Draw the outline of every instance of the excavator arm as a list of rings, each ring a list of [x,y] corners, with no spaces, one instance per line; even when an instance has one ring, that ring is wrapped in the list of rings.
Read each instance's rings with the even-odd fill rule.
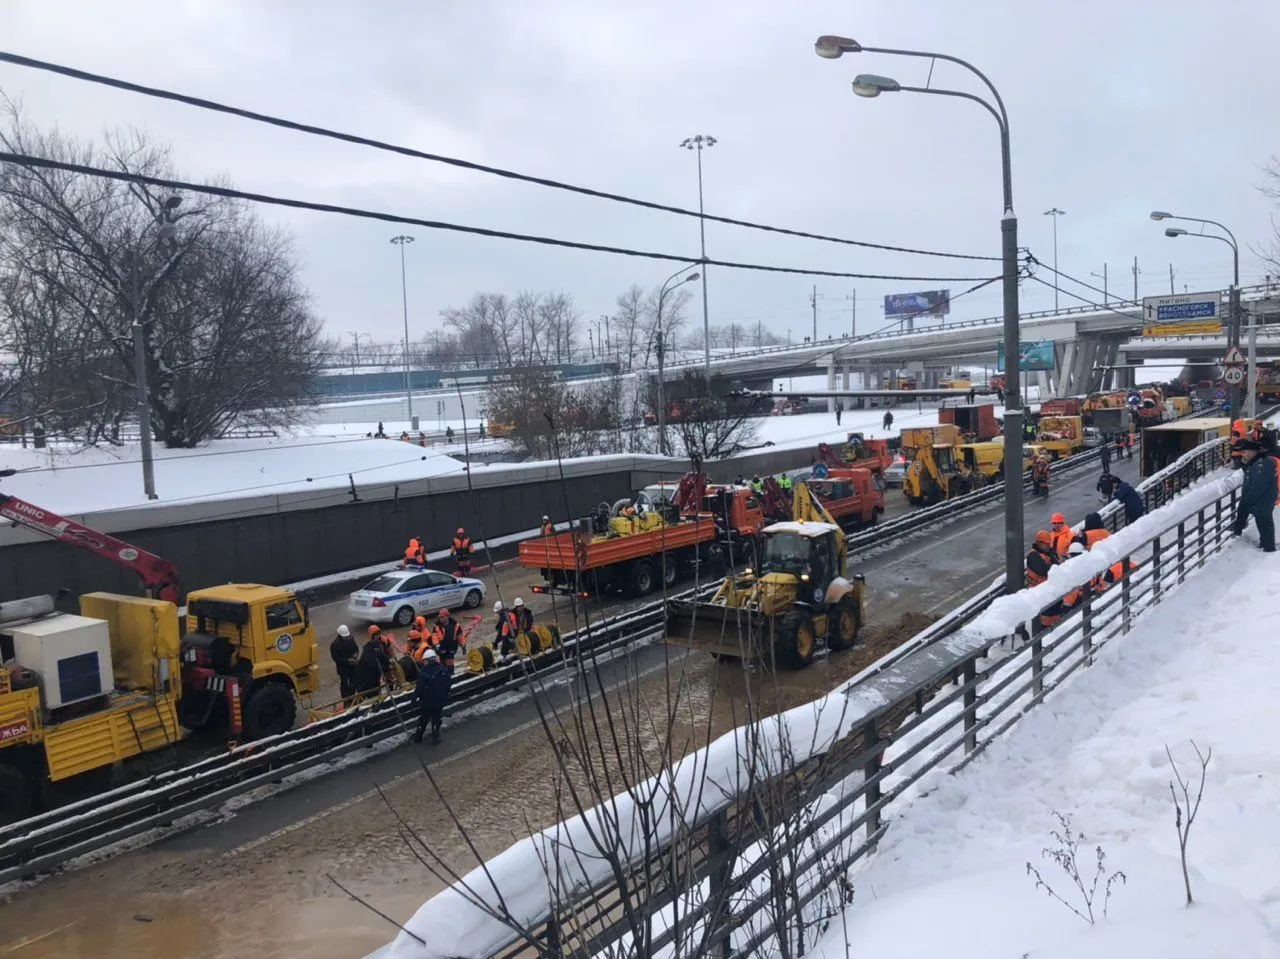
[[[792,515],[793,506],[791,495],[771,476],[766,476],[762,482],[763,505],[765,514],[768,519],[775,520]]]
[[[86,527],[13,496],[0,493],[0,518],[46,536],[92,552],[104,558],[133,570],[138,574],[149,597],[181,605],[182,590],[177,569],[170,561],[104,533]],[[14,470],[0,471],[0,477],[14,475]]]

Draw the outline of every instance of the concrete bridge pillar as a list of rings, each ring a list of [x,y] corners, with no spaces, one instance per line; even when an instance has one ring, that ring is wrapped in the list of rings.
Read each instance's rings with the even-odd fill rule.
[[[827,391],[833,391],[836,389],[836,369],[834,361],[830,361],[827,366]],[[835,399],[828,396],[827,401],[828,412],[834,413],[835,409]]]
[[[1057,387],[1054,394],[1059,398],[1064,398],[1073,394],[1074,388],[1074,366],[1077,350],[1077,342],[1069,341],[1063,344],[1055,344],[1055,356],[1057,368]]]
[[[1105,342],[1104,347],[1102,364],[1106,369],[1101,370],[1097,389],[1105,390],[1112,389],[1111,385],[1115,380],[1115,372],[1113,368],[1117,362],[1120,344],[1118,339],[1110,338]]]

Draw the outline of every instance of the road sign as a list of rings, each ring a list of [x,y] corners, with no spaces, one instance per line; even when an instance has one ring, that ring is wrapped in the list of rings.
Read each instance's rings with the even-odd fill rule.
[[[1143,335],[1150,337],[1169,337],[1191,335],[1210,335],[1222,332],[1221,311],[1222,295],[1220,291],[1202,293],[1152,297],[1145,297],[1143,301]]]
[[[1237,386],[1244,382],[1245,375],[1244,370],[1237,366],[1230,366],[1224,372],[1224,381],[1230,385]]]
[[[1232,366],[1243,366],[1246,362],[1246,358],[1238,346],[1231,346],[1223,360],[1223,365]]]
[[[1216,388],[1214,394],[1214,399],[1220,401],[1224,401],[1228,398],[1225,390],[1221,388]]]
[[[826,479],[829,475],[829,470],[826,464],[819,462],[814,465],[812,469],[812,476],[816,479]]]

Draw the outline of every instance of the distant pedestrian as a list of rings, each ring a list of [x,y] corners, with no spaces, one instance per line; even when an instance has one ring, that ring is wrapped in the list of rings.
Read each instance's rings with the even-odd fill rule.
[[[415,696],[421,709],[413,740],[420,744],[429,725],[432,744],[439,744],[444,710],[448,703],[452,678],[450,672],[441,662],[434,649],[429,648],[424,652],[423,665],[418,674],[415,687]]]
[[[971,406],[975,403],[976,395],[976,389],[970,388],[968,395],[968,401]]]
[[[447,427],[445,432],[446,440],[448,444],[452,444],[454,437],[454,433],[453,429],[450,425],[449,427]]]
[[[1237,515],[1232,528],[1233,535],[1241,535],[1251,515],[1258,529],[1260,545],[1263,552],[1275,552],[1274,505],[1278,494],[1276,461],[1272,456],[1264,455],[1260,444],[1253,440],[1245,440],[1240,444],[1244,475]]]
[[[891,430],[894,421],[894,417],[891,411],[886,411],[883,418],[883,430]]]
[[[1103,475],[1110,475],[1111,451],[1110,443],[1104,442],[1100,449],[1100,457]]]
[[[837,405],[835,412],[837,426],[841,425],[842,410],[841,406]]]

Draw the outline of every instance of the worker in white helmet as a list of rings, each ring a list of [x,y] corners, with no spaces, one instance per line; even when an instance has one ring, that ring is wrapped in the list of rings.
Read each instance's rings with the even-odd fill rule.
[[[330,644],[330,654],[337,672],[341,696],[345,701],[356,693],[355,676],[356,665],[360,651],[356,640],[351,636],[349,628],[344,624],[338,626],[335,637]]]
[[[518,597],[514,600],[513,606],[513,610],[516,617],[517,626],[519,631],[530,631],[533,627],[533,615],[531,610],[525,604],[522,598]]]
[[[510,657],[516,650],[515,641],[519,628],[517,617],[514,610],[506,608],[500,599],[494,603],[494,612],[497,618],[495,629],[495,635],[492,647],[502,660]]]

